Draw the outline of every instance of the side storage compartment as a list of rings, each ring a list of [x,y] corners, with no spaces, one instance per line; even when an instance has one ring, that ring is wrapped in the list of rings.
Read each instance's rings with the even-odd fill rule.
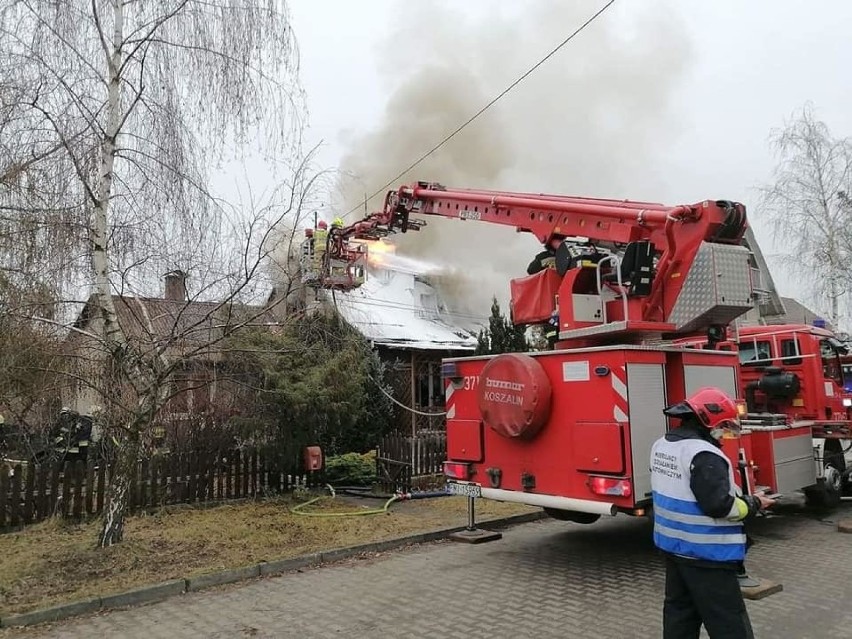
[[[454,461],[479,462],[483,461],[483,426],[480,420],[462,419],[450,419],[447,423],[447,455],[449,460]]]
[[[666,430],[665,419],[662,412],[666,404],[666,391],[663,364],[627,363],[629,418],[634,490],[637,501],[651,497],[650,455],[653,444]]]
[[[572,437],[572,446],[577,470],[595,473],[607,473],[620,474],[625,472],[623,431],[620,423],[599,423],[579,422],[574,427]]]

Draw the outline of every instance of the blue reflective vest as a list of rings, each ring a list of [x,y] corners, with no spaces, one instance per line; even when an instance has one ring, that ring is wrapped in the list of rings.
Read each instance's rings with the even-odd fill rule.
[[[685,557],[720,562],[742,561],[746,556],[746,539],[743,524],[729,519],[708,517],[700,508],[690,486],[690,471],[692,459],[700,452],[709,452],[720,456],[727,464],[730,480],[730,494],[736,497],[736,486],[730,462],[719,449],[707,442],[697,439],[686,439],[669,442],[663,437],[654,444],[651,451],[651,481],[654,517],[654,542],[657,547],[666,552]]]

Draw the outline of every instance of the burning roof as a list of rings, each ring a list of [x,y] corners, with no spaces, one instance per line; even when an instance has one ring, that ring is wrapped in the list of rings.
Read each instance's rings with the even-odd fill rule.
[[[341,315],[365,337],[377,345],[407,349],[472,351],[477,345],[476,335],[481,326],[477,318],[448,310],[441,300],[437,290],[426,281],[416,269],[417,263],[385,259],[371,259],[364,284],[349,292],[334,292],[334,300]],[[383,255],[391,256],[394,248],[389,248]],[[373,252],[371,246],[371,254],[376,257],[380,252]]]

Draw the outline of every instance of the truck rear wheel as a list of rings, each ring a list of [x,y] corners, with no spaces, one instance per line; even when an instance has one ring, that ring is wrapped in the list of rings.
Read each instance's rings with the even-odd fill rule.
[[[814,486],[809,487],[804,490],[807,501],[807,505],[820,508],[833,508],[839,505],[843,491],[843,479],[846,469],[846,463],[840,440],[824,440],[823,447],[823,471],[824,477]]]
[[[594,523],[600,518],[599,514],[588,513],[575,511],[562,510],[551,508],[544,508],[544,511],[552,518],[562,521],[569,521],[581,524],[590,524]]]
[[[840,473],[839,490],[841,496],[847,496],[852,494],[852,482],[850,482],[850,473],[846,461],[843,446],[844,441],[838,440],[826,440],[823,456],[825,465],[831,464]]]
[[[824,465],[832,465],[842,474],[846,469],[846,463],[845,458],[840,440],[832,439],[830,440],[824,440],[823,457],[823,461]]]

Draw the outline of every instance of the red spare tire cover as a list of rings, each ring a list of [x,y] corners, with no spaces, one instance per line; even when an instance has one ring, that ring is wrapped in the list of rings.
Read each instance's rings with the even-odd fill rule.
[[[536,435],[548,420],[551,406],[552,388],[546,373],[536,359],[527,355],[515,353],[507,353],[499,355],[487,363],[481,374],[478,389],[478,404],[484,423],[500,435],[511,438],[529,439]]]

